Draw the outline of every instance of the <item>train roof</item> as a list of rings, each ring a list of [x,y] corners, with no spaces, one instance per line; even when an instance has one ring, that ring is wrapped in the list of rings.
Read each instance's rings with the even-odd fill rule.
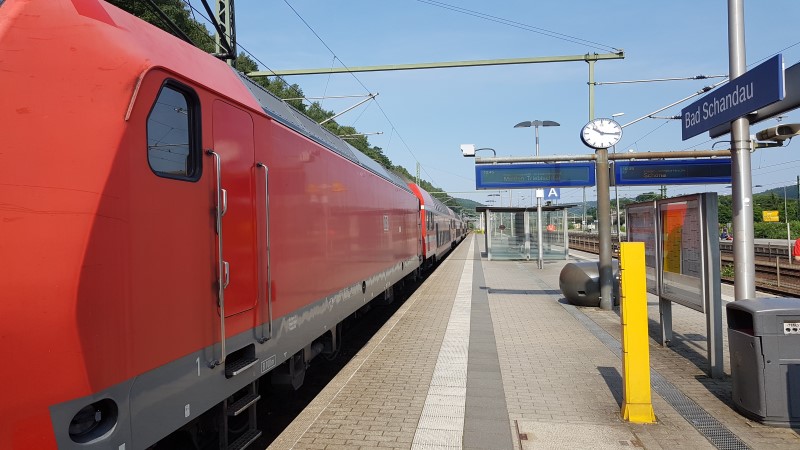
[[[387,180],[409,192],[411,191],[407,184],[400,176],[384,167],[337,136],[273,94],[241,72],[235,71],[243,83],[249,90],[267,115],[280,123],[305,136],[332,151],[373,173]]]
[[[409,183],[409,186],[414,193],[418,196],[426,210],[436,211],[442,214],[457,217],[454,211],[424,189],[420,186],[414,183]]]

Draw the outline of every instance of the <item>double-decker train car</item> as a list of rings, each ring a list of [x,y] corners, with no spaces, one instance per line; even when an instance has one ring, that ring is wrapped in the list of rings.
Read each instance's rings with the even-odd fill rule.
[[[395,283],[416,274],[425,255],[439,255],[457,239],[453,214],[439,208],[426,192],[413,187],[212,56],[100,0],[0,0],[0,83],[4,88],[0,120],[4,127],[0,167],[0,339],[10,368],[0,373],[0,448],[124,449],[167,448],[215,440],[220,448],[242,448],[259,436],[254,424],[261,380],[299,387],[309,360],[319,354],[337,352],[342,321],[374,298],[388,294]],[[420,210],[421,197],[432,216],[437,239],[424,251]]]
[[[466,227],[464,221],[442,202],[414,183],[408,185],[420,201],[420,219],[422,234],[422,263],[424,267],[430,267],[442,258],[460,242],[466,237]]]

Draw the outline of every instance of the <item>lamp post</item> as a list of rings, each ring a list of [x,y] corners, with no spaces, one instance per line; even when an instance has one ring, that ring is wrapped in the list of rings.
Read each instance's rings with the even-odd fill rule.
[[[789,249],[789,256],[788,258],[791,265],[793,259],[791,238],[788,211],[787,188],[788,187],[784,186],[784,203],[785,217],[787,233],[787,238]]]
[[[542,197],[542,193],[540,189],[537,189],[536,195],[537,201],[537,237],[538,259],[538,268],[543,270],[543,247],[542,242],[543,238],[542,233]],[[515,125],[514,128],[531,127],[535,127],[535,156],[539,157],[539,133],[538,128],[541,126],[545,127],[554,126],[560,126],[560,124],[554,121],[546,120],[535,120],[533,121],[524,121]]]

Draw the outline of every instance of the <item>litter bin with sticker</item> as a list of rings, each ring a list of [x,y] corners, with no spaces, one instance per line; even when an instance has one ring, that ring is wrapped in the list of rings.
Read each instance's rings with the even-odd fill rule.
[[[743,415],[768,425],[789,427],[800,425],[800,298],[760,298],[731,302],[726,305],[732,382],[733,403]]]

